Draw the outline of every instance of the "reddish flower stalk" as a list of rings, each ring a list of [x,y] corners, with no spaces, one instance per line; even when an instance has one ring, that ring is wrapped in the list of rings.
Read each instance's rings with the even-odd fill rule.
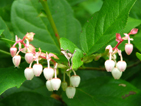
[[[117,44],[113,49],[114,51],[117,47],[118,49],[118,46],[125,40],[122,39],[121,41],[117,43]]]

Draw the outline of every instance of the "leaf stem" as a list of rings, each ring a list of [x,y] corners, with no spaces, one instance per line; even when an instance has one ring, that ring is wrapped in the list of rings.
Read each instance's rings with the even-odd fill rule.
[[[95,71],[93,70],[102,71],[106,71],[106,69],[104,68],[92,67],[80,67],[77,69],[82,70],[92,70]],[[129,65],[127,68],[127,69],[132,67],[136,66],[141,63],[141,61],[136,61],[138,62],[134,62],[134,64]]]
[[[0,49],[0,52],[4,54],[11,55],[9,52],[5,51]]]
[[[106,71],[106,69],[104,68],[92,67],[80,67],[77,69],[82,70],[95,70],[102,71]]]
[[[60,47],[60,40],[59,42],[60,37],[57,29],[53,19],[50,11],[49,8],[47,1],[48,0],[40,0],[41,3],[44,8],[45,11],[47,15],[49,21],[51,25],[56,37],[59,44]]]

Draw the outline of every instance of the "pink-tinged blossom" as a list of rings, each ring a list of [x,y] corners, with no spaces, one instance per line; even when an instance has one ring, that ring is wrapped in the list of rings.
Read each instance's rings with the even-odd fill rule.
[[[132,53],[133,49],[133,45],[131,44],[127,44],[129,43],[125,44],[125,51],[127,55],[130,55]]]
[[[17,48],[15,47],[11,47],[10,49],[10,53],[13,58],[15,56],[17,52]]]
[[[25,55],[25,59],[27,63],[31,63],[33,60],[33,54],[31,53],[26,53]]]
[[[19,55],[15,55],[12,60],[14,65],[16,66],[14,67],[18,67],[21,61],[21,56]]]

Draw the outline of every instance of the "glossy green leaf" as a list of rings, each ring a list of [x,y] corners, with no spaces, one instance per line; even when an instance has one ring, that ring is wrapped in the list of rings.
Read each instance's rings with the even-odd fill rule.
[[[135,36],[133,42],[133,43],[137,49],[141,52],[141,46],[140,48],[141,42],[141,38],[140,34],[141,36],[141,31],[139,29],[139,31]]]
[[[0,29],[4,29],[4,30],[3,34],[5,38],[13,40],[11,39],[13,38],[12,35],[10,33],[10,32],[6,24],[2,18],[0,16]]]
[[[12,6],[12,14],[11,19],[15,34],[22,38],[27,32],[33,32],[35,33],[35,37],[32,43],[34,45],[37,47],[40,47],[41,49],[56,53],[59,53],[60,51],[59,45],[56,38],[54,33],[48,20],[47,17],[38,17],[38,15],[42,12],[43,8],[38,0],[19,0],[14,2]],[[79,46],[78,38],[79,38],[80,33],[81,29],[80,23],[74,18],[73,13],[73,12],[70,6],[66,1],[67,0],[47,0],[51,13],[57,28],[59,33],[60,37],[65,37],[71,41],[78,46]]]
[[[67,50],[69,50],[72,54],[74,51],[76,47],[77,49],[77,46],[69,40],[65,38],[60,38],[60,44],[62,49]]]
[[[5,98],[10,95],[15,93],[22,92],[27,92],[25,91],[30,92],[34,92],[40,94],[44,96],[50,97],[52,93],[53,92],[48,91],[46,87],[45,81],[43,81],[39,78],[35,77],[31,80],[28,80],[24,81],[24,82],[19,88],[15,87],[11,88],[7,90],[2,94],[0,95],[4,97],[2,98]]]
[[[121,34],[125,33],[129,33],[131,30],[132,29],[140,25],[141,24],[141,20],[129,17],[127,21],[127,23],[125,27],[121,33]]]
[[[46,97],[40,94],[32,92],[18,92],[20,93],[16,93],[9,96],[1,101],[1,103],[5,104],[7,106],[62,106],[61,102],[58,101],[50,97]]]
[[[11,5],[14,0],[1,0],[0,3],[0,16],[6,21],[10,21],[10,15]]]
[[[72,6],[82,2],[87,0],[67,0]]]
[[[83,55],[83,53],[80,49],[76,48],[75,47],[75,51],[72,58],[72,69],[76,69],[80,67],[83,63],[82,59]]]
[[[115,34],[120,32],[125,26],[127,21],[128,15],[129,12],[131,8],[135,2],[136,0],[116,0],[108,0],[104,1],[103,5],[100,11],[94,14],[87,22],[83,28],[80,38],[81,46],[85,53],[89,54],[93,53],[97,51],[101,48],[112,39],[115,38]],[[111,8],[106,8],[109,7]]]
[[[91,15],[100,10],[102,6],[103,3],[102,0],[88,0],[86,1],[82,3],[81,2],[81,6],[83,6]]]
[[[141,13],[140,8],[141,0],[137,0],[137,1],[131,10],[129,15],[134,18],[139,19],[141,19]]]
[[[24,67],[25,69],[24,65],[20,65],[20,68],[14,68],[14,64],[12,67],[6,68],[0,68],[0,76],[1,74],[0,81],[0,94],[1,94],[6,90],[12,87],[16,87],[14,86],[19,87],[20,87],[21,84],[25,81],[24,72]],[[11,60],[12,62],[12,57]]]
[[[137,58],[141,61],[141,54],[137,52],[136,54]]]
[[[4,30],[0,30],[0,36],[2,34]]]
[[[83,63],[82,59],[83,57],[83,52],[73,43],[69,40],[65,38],[61,38],[60,40],[61,48],[64,50],[69,50],[72,54],[73,52],[72,63],[72,69],[76,69],[80,67]]]
[[[76,93],[73,99],[69,99],[67,98],[65,92],[63,95],[63,99],[67,104],[69,106],[103,106],[122,106],[120,105],[126,106],[130,106],[134,105],[134,102],[131,100],[135,100],[134,99],[132,95],[135,95],[139,93],[140,91],[132,85],[125,81],[121,80],[114,80],[113,78],[105,77],[98,77],[100,78],[95,78],[81,82],[80,86],[77,88],[76,89]],[[130,100],[127,99],[130,97]],[[131,101],[133,102],[130,102]]]

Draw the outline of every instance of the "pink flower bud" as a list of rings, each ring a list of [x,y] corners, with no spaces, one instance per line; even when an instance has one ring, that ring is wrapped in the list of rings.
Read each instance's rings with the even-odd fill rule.
[[[53,78],[52,80],[51,78],[51,83],[53,90],[58,90],[59,89],[61,84],[61,80],[58,78]]]
[[[17,48],[15,47],[11,47],[10,49],[10,53],[13,58],[15,56],[17,52]]]
[[[52,79],[54,72],[55,71],[51,68],[44,68],[43,73],[46,79],[49,80],[47,79]]]
[[[127,55],[130,55],[132,53],[133,49],[133,45],[131,44],[127,44],[129,43],[125,44],[125,51]]]
[[[13,64],[16,66],[14,67],[18,67],[20,63],[21,59],[21,56],[20,55],[16,55],[12,58]]]
[[[138,31],[138,29],[134,28],[130,31],[129,35],[130,34],[136,34]]]
[[[40,76],[42,72],[43,66],[40,64],[34,64],[33,67],[33,71],[35,76]]]
[[[32,80],[32,79],[34,76],[33,69],[31,68],[27,68],[24,70],[24,74],[27,80]]]
[[[33,60],[33,54],[31,53],[26,53],[25,55],[25,59],[27,63],[31,63]]]
[[[76,88],[74,87],[67,87],[66,90],[66,94],[68,98],[72,99],[74,96],[76,92]]]
[[[70,77],[70,81],[73,87],[78,87],[78,86],[80,83],[80,76],[75,75]]]
[[[118,61],[116,65],[116,66],[119,70],[123,72],[123,70],[124,72],[127,66],[126,62],[124,61]]]
[[[118,68],[114,68],[112,71],[112,75],[114,78],[115,79],[120,79],[120,78],[122,74],[121,70],[120,72]]]
[[[115,65],[115,62],[112,60],[106,60],[105,63],[105,67],[107,71],[107,72],[111,72]]]
[[[47,80],[49,81],[46,81],[46,86],[49,91],[53,91],[52,84],[51,85],[51,80]]]

